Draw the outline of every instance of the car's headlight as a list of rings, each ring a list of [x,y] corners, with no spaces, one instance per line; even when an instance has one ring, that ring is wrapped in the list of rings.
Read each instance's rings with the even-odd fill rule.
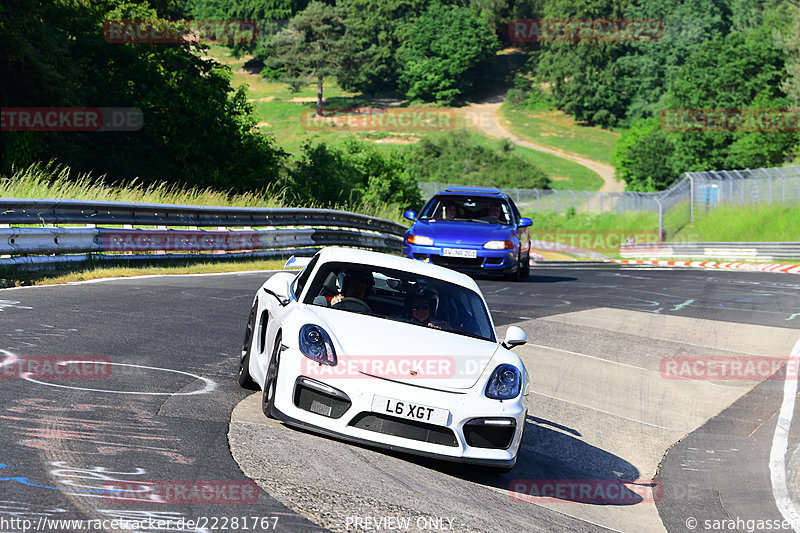
[[[322,364],[334,366],[338,363],[335,351],[329,335],[321,328],[312,324],[308,324],[301,327],[299,337],[299,343],[300,351],[307,357]]]
[[[418,235],[409,234],[406,238],[406,243],[427,246],[431,246],[435,243],[430,237]]]
[[[485,394],[487,398],[501,400],[512,399],[518,396],[520,392],[521,376],[519,369],[509,364],[501,364],[493,372],[486,386]]]
[[[514,249],[515,245],[513,241],[507,240],[503,241],[491,241],[487,242],[484,246],[485,249],[499,250],[506,249]]]

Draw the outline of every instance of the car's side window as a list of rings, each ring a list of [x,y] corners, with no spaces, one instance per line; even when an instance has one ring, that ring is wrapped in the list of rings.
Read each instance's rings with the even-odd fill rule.
[[[314,269],[319,258],[318,254],[314,256],[314,257],[296,279],[293,286],[293,290],[295,299],[299,299],[299,297],[303,289],[309,278],[311,273]]]
[[[508,201],[511,206],[515,219],[515,221],[517,224],[522,217],[517,207],[514,202],[510,199]]]

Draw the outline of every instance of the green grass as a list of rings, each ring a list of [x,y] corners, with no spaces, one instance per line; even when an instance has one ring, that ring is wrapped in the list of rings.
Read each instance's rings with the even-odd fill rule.
[[[612,164],[612,154],[620,133],[595,127],[582,126],[574,121],[571,117],[560,111],[535,111],[515,108],[507,101],[501,106],[498,118],[501,124],[515,134],[537,144],[579,155],[595,161]]]
[[[522,215],[531,218],[533,222],[532,232],[537,229],[548,230],[657,230],[658,224],[657,214],[646,212],[630,212],[618,214],[614,213],[584,213],[572,215],[566,215],[547,213],[522,212]]]
[[[121,186],[107,183],[103,178],[96,178],[86,174],[71,177],[70,168],[52,163],[37,163],[23,169],[15,169],[10,176],[0,175],[0,197],[13,198],[40,198],[161,203],[242,207],[291,207],[281,192],[269,189],[243,194],[231,194],[211,189],[186,188],[163,182],[146,185],[133,181]],[[402,217],[404,206],[362,203],[336,205],[331,208],[407,223]],[[321,206],[312,204],[301,207],[316,208]]]
[[[743,242],[800,241],[800,207],[796,206],[781,207],[765,205],[748,207],[736,206],[724,206],[711,210],[708,214],[696,213],[695,221],[687,225],[679,231],[669,240],[693,242],[736,241]]]
[[[522,213],[534,220],[530,232],[532,239],[566,244],[584,249],[592,250],[610,257],[619,257],[619,246],[631,236],[638,242],[656,242],[658,238],[658,222],[657,215],[653,213],[630,212],[619,214],[612,213],[564,215],[552,214]],[[560,258],[545,255],[551,260]]]
[[[514,146],[514,153],[540,167],[551,179],[550,188],[562,190],[599,190],[603,184],[602,178],[590,169],[568,160],[549,154],[521,146]]]

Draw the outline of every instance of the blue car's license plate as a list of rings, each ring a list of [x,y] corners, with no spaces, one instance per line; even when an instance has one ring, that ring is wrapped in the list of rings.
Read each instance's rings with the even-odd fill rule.
[[[452,257],[471,258],[476,258],[477,254],[476,250],[465,249],[443,248],[442,256]]]

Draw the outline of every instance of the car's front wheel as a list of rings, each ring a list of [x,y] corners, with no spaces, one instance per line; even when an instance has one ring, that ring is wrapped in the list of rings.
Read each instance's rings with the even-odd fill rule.
[[[522,267],[520,259],[520,256],[518,256],[517,268],[514,272],[505,274],[503,278],[507,281],[519,281],[521,277],[521,273]]]
[[[267,417],[274,418],[274,409],[275,395],[277,386],[278,372],[280,362],[281,344],[282,337],[280,331],[276,338],[266,375],[262,395],[262,410]]]
[[[529,277],[530,273],[530,256],[529,254],[521,265],[521,277],[522,279],[526,279]]]
[[[255,328],[255,324],[257,308],[257,302],[251,310],[246,329],[240,361],[237,380],[240,386],[246,389],[255,390],[259,388],[252,378],[249,372],[249,368],[251,355],[253,332]]]

